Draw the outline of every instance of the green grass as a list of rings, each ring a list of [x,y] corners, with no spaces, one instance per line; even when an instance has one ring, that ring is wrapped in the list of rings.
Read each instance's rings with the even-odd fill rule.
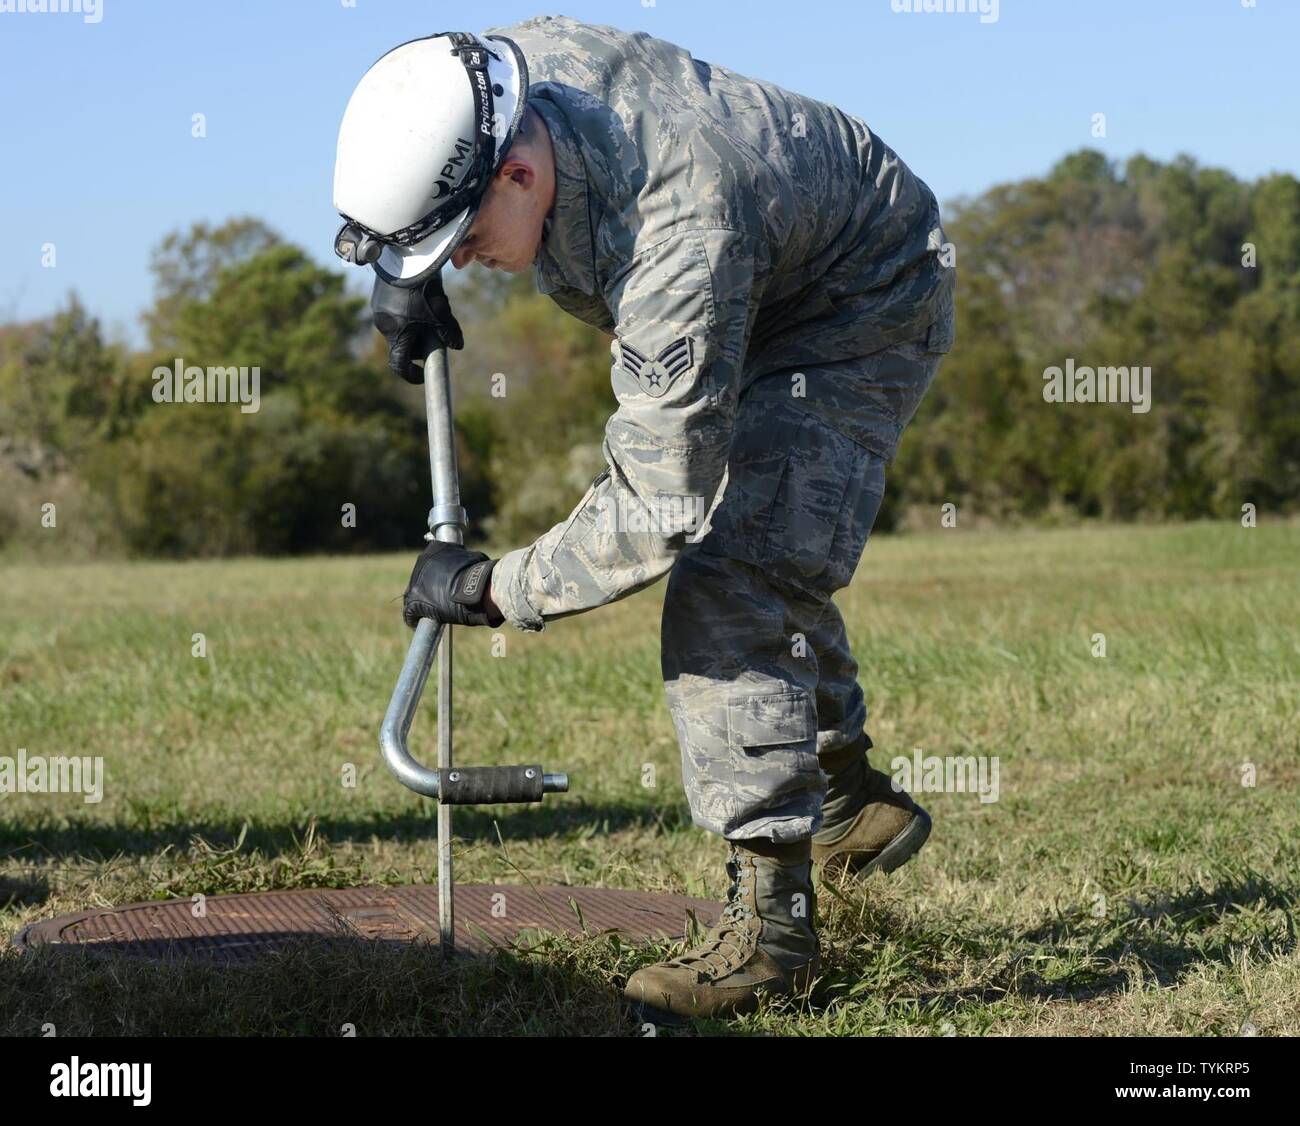
[[[699,1023],[690,1031],[798,1034],[1237,1034],[1247,1020],[1263,1035],[1300,1033],[1296,929],[1300,850],[1300,526],[1202,525],[879,536],[842,601],[868,696],[877,766],[899,753],[998,755],[1002,799],[985,805],[969,794],[927,794],[936,832],[918,858],[891,876],[820,891],[826,970],[811,1005],[772,1004],[734,1025]],[[402,789],[380,763],[375,733],[408,641],[397,611],[411,560],[398,556],[284,561],[7,566],[0,571],[0,753],[104,755],[105,800],[92,806],[76,795],[0,796],[0,939],[36,919],[92,906],[195,893],[430,880],[435,859],[430,803]],[[458,632],[457,760],[464,764],[535,761],[571,773],[572,792],[537,806],[456,812],[458,880],[599,885],[722,896],[724,846],[690,824],[658,675],[658,589],[597,613],[552,624],[540,637],[507,632],[505,656],[492,655],[490,630]],[[630,1034],[617,986],[649,953],[602,938],[549,941],[531,953],[445,965],[427,948],[386,955],[302,948],[242,970],[0,951],[0,1033],[208,1033],[421,1033]],[[192,634],[206,634],[207,659],[191,657]],[[431,724],[418,721],[412,745],[428,746]],[[643,763],[655,764],[658,786],[641,786]],[[1106,634],[1106,657],[1092,656],[1093,634]],[[358,768],[355,788],[341,784],[345,763]],[[1242,785],[1244,763],[1255,765],[1256,785]]]

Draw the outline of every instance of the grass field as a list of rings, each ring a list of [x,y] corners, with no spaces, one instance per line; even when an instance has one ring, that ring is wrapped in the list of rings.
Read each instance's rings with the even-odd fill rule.
[[[795,1034],[1300,1034],[1300,959],[1296,944],[1300,850],[1300,526],[1199,525],[973,533],[959,530],[874,540],[852,587],[841,597],[868,696],[877,766],[899,753],[998,756],[1000,801],[955,792],[926,795],[936,831],[917,859],[891,875],[820,891],[825,973],[810,1005],[773,1004],[734,1025],[699,1023],[690,1031]],[[10,793],[0,803],[0,1033],[37,1036],[48,1023],[60,1034],[337,1033],[346,1022],[361,1035],[421,1033],[638,1034],[616,1002],[623,978],[649,955],[603,936],[546,943],[531,954],[443,965],[432,949],[383,954],[307,949],[242,970],[62,957],[8,950],[9,937],[27,922],[92,905],[265,888],[429,881],[436,858],[430,804],[401,788],[379,761],[375,733],[408,641],[398,610],[411,559],[397,557],[1,568],[0,578],[0,755],[104,755],[104,799]],[[467,882],[551,882],[680,891],[717,898],[725,892],[722,844],[690,824],[658,672],[658,588],[596,614],[555,623],[538,637],[508,632],[504,656],[492,655],[490,630],[458,633],[458,762],[537,762],[570,772],[572,792],[535,806],[457,812],[458,879]],[[643,763],[656,765],[658,786],[642,786]],[[207,657],[192,657],[193,634],[206,635]],[[342,785],[344,763],[357,765],[356,787]]]

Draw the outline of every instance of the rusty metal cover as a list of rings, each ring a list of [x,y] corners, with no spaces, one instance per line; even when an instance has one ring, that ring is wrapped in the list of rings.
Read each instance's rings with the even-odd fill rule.
[[[208,896],[200,909],[188,899],[148,902],[77,913],[31,924],[16,935],[13,943],[23,949],[48,944],[116,952],[149,958],[196,957],[227,963],[248,961],[263,953],[306,939],[330,941],[368,940],[391,944],[438,941],[437,885],[343,888],[308,889]],[[554,886],[456,885],[455,894],[456,950],[478,954],[508,943],[527,943],[539,934],[581,935],[613,930],[628,941],[675,940],[685,935],[689,911],[706,927],[716,921],[721,906],[704,900],[627,890]]]

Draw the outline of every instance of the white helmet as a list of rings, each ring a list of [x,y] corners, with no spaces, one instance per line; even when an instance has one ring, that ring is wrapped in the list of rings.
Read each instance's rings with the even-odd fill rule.
[[[526,105],[528,81],[525,59],[515,43],[497,35],[484,40],[468,33],[448,32],[404,43],[381,57],[364,75],[349,100],[339,132],[334,181],[334,204],[346,221],[335,241],[336,254],[355,264],[370,264],[386,282],[411,287],[440,269],[466,235],[482,199],[515,136]]]

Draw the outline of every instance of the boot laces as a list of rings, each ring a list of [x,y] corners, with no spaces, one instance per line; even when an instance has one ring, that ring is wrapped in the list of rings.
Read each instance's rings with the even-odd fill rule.
[[[755,914],[750,904],[752,887],[756,877],[753,859],[741,858],[734,847],[727,868],[731,880],[726,905],[717,923],[706,935],[698,946],[674,960],[676,964],[689,968],[699,965],[697,972],[707,979],[715,979],[731,972],[742,964],[753,951]]]

